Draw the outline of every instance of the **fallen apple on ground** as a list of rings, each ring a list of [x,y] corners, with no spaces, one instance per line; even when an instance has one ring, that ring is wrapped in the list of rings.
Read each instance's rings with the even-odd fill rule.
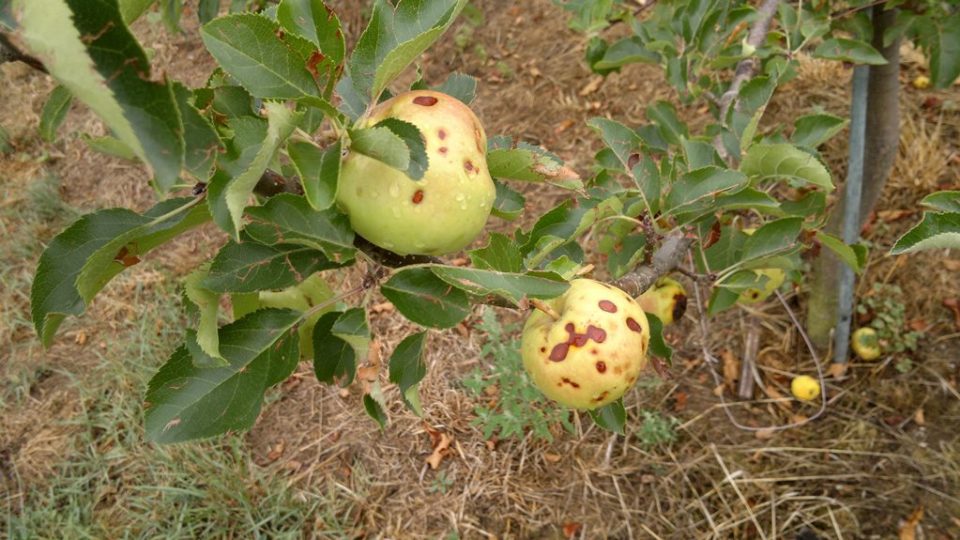
[[[411,179],[406,173],[367,156],[352,151],[343,161],[337,197],[339,204],[350,217],[351,225],[357,233],[375,245],[402,255],[412,254],[439,255],[455,252],[467,246],[482,232],[496,196],[496,189],[487,167],[486,159],[487,139],[481,124],[469,107],[451,96],[438,92],[422,90],[402,93],[376,106],[356,126],[360,128],[371,127],[388,118],[398,119],[415,125],[423,136],[428,163],[424,176],[418,180]]]
[[[878,335],[874,329],[867,327],[863,327],[856,330],[852,336],[852,348],[858,357],[866,361],[871,361],[880,357],[881,351]]]
[[[650,334],[647,318],[639,304],[622,290],[591,279],[575,279],[563,296],[543,302],[543,309],[534,310],[524,326],[521,345],[524,367],[535,385],[549,398],[569,407],[580,409],[595,409],[619,399],[636,381],[647,362],[647,352]]]
[[[794,378],[791,382],[791,392],[796,399],[804,401],[811,401],[819,396],[821,392],[821,388],[819,382],[813,377],[806,375],[801,375]]]
[[[649,289],[637,298],[637,302],[646,313],[655,315],[665,325],[671,324],[682,317],[685,312],[687,304],[687,298],[686,291],[680,283],[670,277],[662,277]]]

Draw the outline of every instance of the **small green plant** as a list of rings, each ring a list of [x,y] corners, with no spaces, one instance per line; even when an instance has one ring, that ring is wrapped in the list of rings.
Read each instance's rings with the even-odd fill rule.
[[[873,316],[868,325],[876,330],[883,351],[891,353],[899,353],[916,351],[919,339],[923,337],[923,332],[907,329],[903,292],[899,286],[890,284],[874,283],[870,293],[863,296],[857,308],[857,313],[864,316]],[[901,372],[909,371],[910,367],[900,368],[898,363],[898,368]]]
[[[429,489],[431,493],[437,493],[446,494],[449,488],[453,486],[455,479],[455,474],[448,475],[445,471],[441,471],[433,480]]]
[[[680,422],[674,417],[661,415],[657,412],[644,410],[642,411],[643,421],[636,432],[636,436],[643,447],[648,448],[663,444],[671,443],[677,439],[676,428]]]
[[[540,440],[553,441],[552,426],[561,425],[570,433],[574,432],[569,412],[546,399],[533,385],[523,368],[516,325],[501,325],[492,310],[486,309],[483,314],[479,329],[486,333],[487,339],[481,350],[482,357],[494,360],[492,366],[476,369],[464,379],[463,384],[480,403],[473,410],[477,416],[471,424],[482,427],[485,439],[496,434],[501,438],[522,437],[529,431]]]

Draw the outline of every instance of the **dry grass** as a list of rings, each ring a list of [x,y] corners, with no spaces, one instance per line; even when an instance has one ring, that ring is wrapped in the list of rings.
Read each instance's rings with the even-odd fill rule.
[[[914,220],[879,218],[868,238],[875,248],[863,284],[888,281],[904,288],[909,320],[923,320],[928,335],[909,372],[900,374],[891,363],[853,364],[847,379],[829,382],[827,416],[795,430],[760,436],[733,428],[722,408],[749,426],[780,425],[811,414],[815,408],[782,399],[792,374],[816,372],[786,314],[772,304],[752,313],[761,326],[760,372],[769,391],[766,399],[720,403],[700,350],[700,333],[691,313],[668,336],[677,350],[673,380],[646,379],[626,399],[631,420],[626,438],[600,431],[585,417],[575,418],[576,435],[555,432],[555,440],[485,440],[473,421],[476,402],[459,383],[469,371],[492,361],[479,355],[484,336],[475,329],[476,317],[454,331],[430,333],[427,376],[422,385],[424,420],[404,410],[394,387],[386,387],[391,425],[382,433],[364,415],[356,387],[344,392],[317,384],[307,364],[271,394],[257,425],[248,435],[168,449],[145,444],[139,424],[143,382],[176,344],[182,323],[173,296],[177,279],[215,250],[222,237],[211,229],[191,235],[112,283],[81,320],[69,322],[52,350],[41,351],[30,330],[26,292],[39,246],[71,219],[71,210],[118,205],[143,208],[153,200],[141,167],[89,152],[76,133],[103,131],[88,112],[75,105],[56,145],[41,144],[33,129],[50,83],[46,78],[9,64],[0,67],[5,97],[22,107],[0,110],[0,123],[14,134],[15,153],[0,159],[5,254],[0,331],[3,380],[0,423],[0,462],[11,537],[58,535],[53,524],[77,535],[116,537],[128,529],[147,536],[270,537],[499,538],[810,538],[896,537],[898,523],[922,505],[924,538],[960,538],[960,440],[954,427],[960,419],[960,341],[942,299],[960,292],[960,273],[942,271],[943,259],[958,255],[938,252],[897,259],[881,255]],[[582,65],[584,39],[566,29],[564,15],[547,0],[516,2],[482,1],[483,23],[460,22],[453,30],[469,37],[464,47],[447,38],[423,61],[427,81],[439,82],[448,71],[461,70],[481,79],[476,108],[491,134],[509,134],[549,147],[585,174],[600,143],[583,121],[599,113],[634,124],[643,122],[647,103],[672,97],[657,68],[633,65],[588,92],[593,77]],[[878,211],[908,209],[933,189],[958,185],[958,113],[922,108],[927,96],[959,100],[958,91],[920,92],[905,86],[902,151]],[[799,78],[777,93],[765,129],[817,107],[845,116],[849,72],[834,64],[803,59]],[[172,37],[144,22],[137,30],[168,72],[198,85],[213,65],[189,24],[187,35]],[[710,348],[736,359],[742,350],[747,313],[734,312],[711,323]],[[642,411],[657,410],[680,419],[676,443],[644,445]],[[370,320],[385,352],[414,328],[386,310]],[[428,427],[454,437],[450,454],[435,471],[425,463],[432,450]],[[531,216],[563,197],[554,190],[525,186]],[[828,145],[824,153],[837,178],[844,177],[845,132]],[[360,28],[359,8],[350,2],[347,27]],[[693,123],[705,121],[701,111],[679,109]],[[34,211],[37,200],[47,201],[47,213]],[[516,224],[494,223],[495,230],[511,230]],[[790,298],[792,309],[802,310],[802,299]],[[908,62],[904,81],[919,67]],[[519,314],[503,311],[504,320],[516,320]],[[50,174],[60,182],[37,183]]]

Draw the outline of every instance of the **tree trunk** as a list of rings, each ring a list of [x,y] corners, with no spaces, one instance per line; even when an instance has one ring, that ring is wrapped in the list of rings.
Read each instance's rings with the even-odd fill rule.
[[[896,9],[884,11],[882,4],[873,7],[873,46],[883,54],[889,63],[881,66],[871,66],[869,75],[865,141],[863,189],[859,217],[862,225],[873,209],[887,181],[898,150],[899,136],[899,38],[887,47],[883,47],[883,36],[887,28],[893,26],[896,16]],[[824,348],[829,344],[831,333],[838,320],[839,281],[841,261],[828,250],[822,250],[820,256],[813,262],[807,318],[807,330],[812,341],[819,347]],[[837,235],[842,229],[844,202],[842,196],[829,216],[827,231]]]

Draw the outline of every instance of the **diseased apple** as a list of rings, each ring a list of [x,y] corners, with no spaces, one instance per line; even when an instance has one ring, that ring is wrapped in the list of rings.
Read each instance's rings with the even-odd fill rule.
[[[685,312],[687,304],[687,296],[684,287],[674,279],[667,277],[660,277],[654,285],[637,298],[637,302],[646,313],[655,315],[665,325],[671,324],[682,317]]]
[[[748,288],[739,295],[738,302],[742,304],[755,304],[761,302],[767,298],[784,283],[786,275],[783,269],[777,268],[763,268],[753,270],[758,275],[768,277],[762,288]]]
[[[526,322],[522,335],[521,350],[524,367],[534,383],[547,397],[572,408],[593,409],[610,403],[621,397],[636,381],[647,360],[647,352],[650,334],[646,315],[637,302],[620,289],[589,279],[575,279],[563,296],[544,302],[546,309],[555,312],[551,314],[535,309]]]
[[[477,117],[465,104],[450,96],[439,92],[422,90],[402,93],[376,106],[358,123],[358,127],[370,127],[387,118],[394,118],[414,124],[423,136],[429,165],[422,179],[413,181],[408,175],[377,160],[355,152],[349,154],[343,161],[337,199],[350,218],[354,230],[373,244],[402,255],[412,254],[439,255],[455,252],[467,246],[482,232],[496,196],[496,189],[486,164],[486,135]]]
[[[852,347],[857,356],[866,361],[876,360],[881,354],[881,349],[879,339],[876,332],[873,328],[863,327],[856,330],[852,336]]]
[[[285,308],[303,312],[323,302],[330,300],[335,294],[321,275],[317,273],[312,275],[299,284],[279,291],[259,291],[259,306],[263,308]],[[300,355],[304,358],[313,358],[313,342],[312,335],[315,324],[321,315],[331,310],[335,306],[331,305],[325,309],[321,310],[307,318],[299,327]]]

